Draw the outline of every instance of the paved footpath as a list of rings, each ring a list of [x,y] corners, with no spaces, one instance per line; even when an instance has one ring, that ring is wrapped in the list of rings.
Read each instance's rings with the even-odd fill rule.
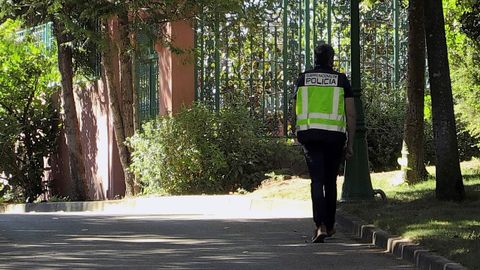
[[[78,212],[76,213],[52,213],[0,214],[0,269],[198,269],[265,269],[272,270],[293,269],[415,269],[410,264],[369,245],[356,242],[351,235],[343,233],[340,226],[335,237],[322,244],[309,243],[312,231],[312,220],[306,217],[291,217],[275,218],[258,215],[238,217],[209,214],[117,214]]]

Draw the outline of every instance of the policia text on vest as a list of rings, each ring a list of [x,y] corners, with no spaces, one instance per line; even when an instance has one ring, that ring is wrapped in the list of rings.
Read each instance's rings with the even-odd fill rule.
[[[344,88],[339,86],[339,74],[323,73],[318,73],[304,73],[304,82],[297,88],[296,104],[297,126],[297,131],[302,131],[312,129],[318,129],[346,133],[346,126],[344,104]]]

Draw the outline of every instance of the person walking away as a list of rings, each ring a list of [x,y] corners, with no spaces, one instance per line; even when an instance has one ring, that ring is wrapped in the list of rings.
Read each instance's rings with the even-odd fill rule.
[[[355,130],[355,108],[353,94],[350,84],[345,74],[333,70],[334,56],[334,49],[329,44],[321,44],[314,49],[315,67],[300,74],[296,84],[295,104],[296,108],[296,122],[297,140],[303,147],[306,161],[311,179],[311,194],[313,210],[313,218],[316,228],[311,242],[322,243],[326,237],[332,236],[335,232],[335,219],[337,195],[336,180],[340,165],[344,154],[347,159],[353,155],[353,141]]]

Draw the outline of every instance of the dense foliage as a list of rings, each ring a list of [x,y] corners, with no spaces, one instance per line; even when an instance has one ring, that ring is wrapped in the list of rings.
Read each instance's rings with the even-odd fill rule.
[[[478,11],[480,7],[480,3],[470,3],[471,1],[448,0],[446,3],[446,29],[451,71],[453,93],[455,100],[455,108],[457,115],[457,120],[464,129],[459,131],[468,133],[476,139],[469,139],[470,142],[474,141],[478,145],[480,145],[480,120],[478,116],[480,113],[480,105],[478,101],[480,100],[480,71],[478,67],[480,66],[480,42],[478,39],[478,28],[479,18]]]
[[[455,106],[460,159],[467,160],[480,154],[478,147],[480,136],[480,122],[478,117],[480,110],[478,100],[480,100],[480,70],[474,67],[480,67],[480,46],[466,35],[475,38],[475,31],[479,27],[474,27],[478,21],[478,2],[472,1],[444,0],[444,8],[446,23],[446,30],[453,92],[455,100]],[[392,169],[399,166],[396,161],[400,154],[402,143],[403,120],[405,115],[404,106],[405,99],[402,88],[396,90],[388,87],[388,77],[380,80],[383,66],[379,69],[372,69],[368,64],[374,54],[366,54],[362,70],[362,80],[363,98],[365,106],[370,165],[372,170],[377,171]],[[431,102],[427,86],[425,101],[425,164],[435,164],[435,155],[434,151],[431,112]],[[391,44],[392,40],[379,41],[377,36],[376,50],[386,50],[389,55],[393,53],[391,46],[384,48],[382,44]],[[372,24],[364,24],[365,29],[371,28]],[[366,30],[365,33],[376,33],[372,30]],[[370,47],[365,47],[364,50],[368,51]]]
[[[402,148],[403,132],[403,126],[405,114],[404,105],[405,99],[402,91],[393,91],[389,93],[384,93],[379,95],[379,91],[375,88],[367,85],[364,90],[363,94],[365,107],[365,121],[367,124],[367,138],[370,167],[372,171],[381,171],[393,169],[398,166],[397,160],[400,154]]]
[[[53,83],[59,80],[55,65],[54,58],[45,50],[38,46],[27,35],[21,41],[16,34],[19,24],[8,21],[0,26],[0,157],[0,177],[5,185],[11,186],[14,196],[32,202],[42,191],[42,177],[45,169],[44,160],[54,149],[58,130],[56,114],[52,106],[51,97],[56,88]]]
[[[130,144],[133,149],[133,162],[131,169],[140,179],[145,193],[158,192],[162,191],[172,194],[226,193],[242,189],[250,190],[258,185],[267,171],[287,166],[300,172],[304,170],[302,153],[298,147],[288,146],[285,142],[267,139],[260,126],[256,121],[252,121],[247,110],[243,107],[225,107],[218,114],[213,112],[203,105],[196,105],[191,108],[186,108],[173,117],[166,116],[147,123],[143,126],[143,130],[130,139]]]
[[[467,34],[470,38],[480,44],[480,1],[476,0],[465,1],[470,4],[461,16],[460,20],[462,24],[462,31]]]

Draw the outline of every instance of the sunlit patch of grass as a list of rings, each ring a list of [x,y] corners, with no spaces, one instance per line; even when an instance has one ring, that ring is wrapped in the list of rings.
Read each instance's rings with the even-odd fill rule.
[[[270,177],[262,183],[262,185],[251,195],[257,197],[268,198],[292,199],[297,200],[310,200],[310,180],[296,177],[291,178],[287,179],[283,176],[274,175],[270,175]]]
[[[372,186],[381,186],[387,195],[388,199],[387,203],[376,201],[342,205],[342,208],[383,229],[395,234],[411,239],[444,256],[461,263],[471,269],[480,269],[480,219],[480,162],[477,158],[471,161],[462,163],[462,172],[466,193],[466,200],[460,203],[454,202],[443,202],[435,200],[435,181],[433,177],[424,182],[414,185],[403,184],[396,186],[386,184],[392,179],[382,178],[377,178],[372,174]],[[433,175],[436,168],[430,167],[426,169]]]

